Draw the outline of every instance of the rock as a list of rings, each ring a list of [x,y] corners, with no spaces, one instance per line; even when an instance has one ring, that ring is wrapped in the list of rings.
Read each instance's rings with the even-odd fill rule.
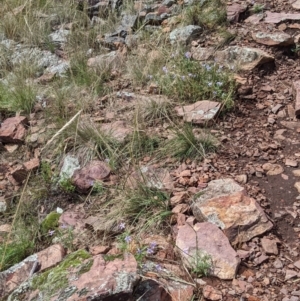
[[[269,257],[263,254],[261,255],[260,256],[255,258],[254,260],[254,264],[256,265],[260,265],[261,264],[269,259]]]
[[[68,34],[69,36],[70,32],[69,30],[62,29],[58,29],[60,30],[55,31],[49,35],[50,40],[55,44],[62,45],[67,42]]]
[[[246,184],[248,179],[246,174],[242,174],[244,175],[237,175],[235,178],[236,181],[242,184]]]
[[[300,10],[300,0],[296,0],[296,1],[292,3],[292,7],[297,10]]]
[[[26,117],[22,116],[16,116],[18,117],[13,117],[5,119],[0,128],[0,142],[7,143],[19,144],[24,142],[25,135],[26,131],[25,126],[29,125],[28,124],[28,120]]]
[[[239,15],[244,12],[247,8],[247,5],[244,4],[244,5],[238,3],[234,3],[230,5],[227,5],[226,12],[227,10],[227,20],[230,22],[238,22],[239,20]]]
[[[195,256],[200,256],[198,252],[203,252],[203,254],[208,254],[211,258],[212,264],[210,274],[221,279],[233,279],[235,275],[240,262],[236,253],[230,245],[228,239],[216,225],[205,222],[203,223],[197,223],[193,226],[189,224],[178,227],[178,232],[176,240],[176,245],[185,263],[190,267],[194,267],[195,261]]]
[[[77,187],[77,189],[83,192],[87,192],[89,189],[93,187],[94,183],[97,181],[101,181],[108,177],[111,171],[109,167],[105,162],[99,161],[91,161],[84,167],[80,169],[75,170],[72,179],[73,184]]]
[[[19,184],[23,183],[23,181],[27,178],[28,172],[22,165],[18,165],[18,166],[14,168],[11,172],[11,174],[14,180]]]
[[[212,101],[204,100],[202,101],[197,101],[196,103],[189,105],[183,106],[179,106],[175,107],[178,116],[183,117],[184,121],[189,122],[191,122],[195,124],[203,124],[207,123],[213,119],[214,119],[217,114],[220,110],[221,106],[221,103]]]
[[[294,266],[300,270],[300,260],[299,260],[295,262],[294,261]]]
[[[267,11],[265,13],[266,16],[264,20],[265,23],[270,23],[277,24],[281,22],[295,20],[299,21],[300,19],[300,14],[286,13],[279,13]]]
[[[266,163],[262,166],[263,170],[267,171],[267,175],[271,175],[270,176],[281,174],[284,170],[282,166],[278,164]]]
[[[24,168],[28,171],[30,171],[38,168],[40,164],[40,160],[38,158],[34,158],[24,163],[23,164]]]
[[[6,211],[7,207],[7,204],[4,197],[2,195],[0,198],[0,212],[2,212],[2,213]]]
[[[245,242],[256,236],[261,235],[272,228],[272,224],[268,219],[262,209],[253,198],[251,198],[246,194],[245,190],[232,179],[221,179],[209,182],[207,188],[201,191],[204,193],[196,199],[192,205],[192,210],[194,215],[198,221],[208,221],[220,227],[228,238],[231,244],[236,244],[241,242]]]
[[[293,160],[287,158],[285,161],[285,165],[288,166],[293,167],[297,167],[298,165],[297,161]]]
[[[134,131],[133,130],[133,129],[128,126],[125,121],[114,121],[116,122],[108,123],[102,123],[101,125],[101,129],[106,135],[110,136],[119,142],[124,142],[125,138]]]
[[[285,281],[286,281],[295,277],[298,275],[298,272],[297,272],[293,270],[287,269],[285,275]]]
[[[193,59],[200,61],[206,61],[213,57],[214,49],[212,48],[196,47],[192,47],[191,50],[191,54]]]
[[[283,267],[282,261],[281,260],[277,258],[274,262],[273,265],[276,269],[282,269]]]
[[[262,247],[266,254],[272,254],[277,255],[278,253],[277,242],[274,240],[273,240],[263,237],[261,240]]]
[[[3,146],[5,147],[4,148],[10,153],[12,153],[16,151],[19,147],[19,145],[17,144],[7,144]]]
[[[184,44],[184,45],[188,44],[194,39],[203,31],[201,27],[199,26],[191,25],[190,25],[183,27],[174,29],[170,34],[169,37],[172,44],[176,43],[180,44]]]
[[[259,49],[244,47],[234,46],[230,46],[224,50],[215,52],[215,59],[220,63],[226,64],[230,67],[239,68],[243,70],[251,70],[260,65],[269,62],[274,61],[274,57],[263,51]]]
[[[222,292],[216,289],[209,285],[205,285],[203,288],[202,292],[204,297],[209,300],[215,300],[213,301],[222,300]]]
[[[300,182],[296,182],[294,185],[294,186],[298,191],[300,194]]]
[[[2,224],[4,225],[0,225],[0,236],[2,231],[3,234],[4,233],[10,233],[12,228],[13,227],[9,224]],[[1,202],[2,202],[0,197],[0,209],[1,207]],[[1,213],[1,208],[0,211]]]
[[[61,245],[57,244],[51,246],[48,248],[28,257],[21,262],[11,267],[7,270],[0,273],[0,293],[2,297],[6,296],[15,289],[23,282],[27,280],[35,271],[34,269],[41,271],[54,266],[62,260],[65,254],[64,249]]]
[[[278,104],[276,105],[273,107],[272,107],[271,111],[273,112],[271,113],[277,114],[278,112],[283,106],[282,104]]]
[[[299,116],[300,114],[300,81],[293,81],[292,83],[293,93],[295,100],[295,112],[296,116]]]
[[[108,252],[110,248],[109,246],[93,246],[95,247],[91,247],[90,251],[92,255],[104,254]]]
[[[80,166],[78,158],[77,158],[67,155],[64,159],[63,165],[60,172],[60,180],[65,179],[69,179],[73,176],[74,172],[80,168]]]
[[[154,26],[161,25],[161,24],[164,20],[168,18],[169,15],[167,13],[159,14],[152,12],[151,12],[147,14],[145,18],[145,22],[150,25],[156,25]]]
[[[294,41],[293,37],[288,34],[281,32],[272,33],[264,32],[253,32],[252,34],[252,38],[258,43],[269,46],[284,46],[293,45],[294,43]]]
[[[254,14],[250,16],[246,19],[245,20],[244,22],[247,23],[255,24],[259,24],[260,22],[264,17],[263,13],[258,13],[260,14]]]

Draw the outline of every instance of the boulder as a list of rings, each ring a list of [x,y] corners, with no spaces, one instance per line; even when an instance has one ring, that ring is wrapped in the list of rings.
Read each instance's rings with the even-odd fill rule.
[[[287,46],[292,45],[294,44],[294,40],[292,36],[283,32],[267,33],[269,32],[253,32],[252,34],[252,38],[258,43],[269,46]]]
[[[220,179],[209,182],[207,188],[203,189],[203,194],[196,199],[192,206],[193,213],[199,222],[207,221],[216,225],[222,229],[229,240],[231,244],[235,245],[239,243],[248,241],[254,237],[262,234],[274,227],[265,214],[263,210],[254,199],[249,197],[244,189],[232,179]]]
[[[212,101],[204,100],[202,101],[197,101],[196,103],[189,105],[183,106],[179,106],[175,107],[178,116],[183,117],[184,121],[189,122],[191,122],[195,124],[203,124],[207,123],[213,119],[214,119],[217,114],[220,110],[221,106],[221,103]]]
[[[178,232],[176,240],[176,245],[186,265],[192,269],[194,268],[195,263],[199,258],[200,254],[205,254],[209,256],[211,260],[210,274],[221,279],[232,279],[235,277],[240,261],[236,253],[229,243],[228,239],[218,227],[211,223],[205,222],[203,223],[196,223],[195,226],[188,224],[178,227]]]
[[[230,46],[224,50],[215,52],[215,60],[219,62],[227,65],[233,68],[239,68],[242,70],[251,70],[260,65],[269,62],[274,61],[274,57],[263,51],[259,49],[246,47],[234,46]]]
[[[110,168],[105,162],[95,160],[90,162],[84,167],[75,171],[72,178],[72,181],[78,190],[85,192],[92,188],[95,182],[97,181],[101,181],[108,177],[111,171]]]
[[[26,130],[25,126],[29,125],[28,124],[28,119],[24,116],[16,116],[18,117],[13,117],[5,119],[0,128],[0,142],[7,143],[12,143],[19,144],[24,142],[24,141]]]
[[[184,45],[188,44],[194,39],[202,32],[202,28],[199,26],[191,25],[190,25],[183,27],[174,29],[170,34],[170,40],[172,44],[178,43],[179,44],[184,44]]]
[[[227,10],[227,20],[230,22],[237,22],[239,21],[239,17],[241,13],[245,12],[246,8],[247,10],[247,5],[244,4],[234,3],[230,5],[227,5],[226,12]]]

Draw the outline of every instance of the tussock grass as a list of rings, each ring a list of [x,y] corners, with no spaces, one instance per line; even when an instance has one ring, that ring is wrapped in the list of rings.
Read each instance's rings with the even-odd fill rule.
[[[162,151],[165,155],[177,158],[177,159],[182,160],[189,158],[190,159],[197,159],[202,160],[208,154],[214,152],[217,148],[217,143],[213,136],[208,133],[204,131],[200,131],[200,133],[194,133],[192,126],[186,124],[181,128],[176,128],[174,131],[174,137],[169,140],[167,140],[165,145],[162,149]]]

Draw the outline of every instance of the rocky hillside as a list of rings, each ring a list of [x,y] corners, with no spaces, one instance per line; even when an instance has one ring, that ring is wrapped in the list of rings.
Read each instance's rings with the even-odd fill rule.
[[[154,1],[132,0],[3,0],[0,9],[0,300],[15,301],[79,300],[162,301],[222,300],[227,301],[298,301],[300,297],[300,168],[299,136],[300,94],[300,1],[276,0],[272,1],[174,0]]]

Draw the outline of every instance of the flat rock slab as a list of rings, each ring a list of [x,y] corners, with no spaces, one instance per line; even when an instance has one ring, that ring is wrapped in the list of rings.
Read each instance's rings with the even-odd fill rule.
[[[73,183],[80,191],[85,192],[92,188],[95,182],[97,181],[101,181],[108,177],[111,171],[110,167],[104,162],[100,161],[91,161],[84,167],[75,171],[72,180]]]
[[[215,59],[220,63],[226,64],[230,67],[239,68],[242,70],[251,70],[258,66],[268,62],[274,61],[274,57],[263,51],[259,49],[253,48],[234,46],[230,46],[224,50],[215,52]]]
[[[38,262],[40,265],[39,271],[42,271],[46,269],[54,266],[60,262],[63,258],[65,254],[64,248],[60,244],[55,244],[44,250],[28,257],[21,262],[13,266],[7,270],[0,273],[0,296],[3,297],[7,295],[15,289],[30,277],[33,272],[34,267]]]
[[[209,182],[207,188],[203,189],[203,194],[197,198],[192,206],[193,213],[199,222],[207,221],[216,225],[222,229],[229,240],[231,244],[235,245],[241,242],[245,242],[256,236],[260,235],[273,228],[273,226],[262,209],[254,199],[249,197],[244,189],[232,179],[221,179]]]
[[[128,126],[125,121],[114,121],[116,122],[109,123],[105,123],[101,124],[101,129],[105,134],[110,136],[119,142],[123,142],[127,136],[133,132],[133,129]]]
[[[292,45],[294,44],[294,40],[292,36],[283,32],[267,33],[269,32],[253,32],[252,34],[252,38],[258,43],[269,46],[285,46]]]
[[[218,227],[211,223],[205,222],[203,223],[197,223],[193,226],[186,224],[183,226],[178,227],[178,234],[176,240],[176,245],[184,261],[189,267],[193,267],[197,258],[196,256],[200,256],[199,253],[206,254],[211,257],[211,269],[210,274],[221,279],[232,279],[235,277],[240,261],[236,253],[229,243],[228,239]]]
[[[197,124],[203,124],[208,122],[212,120],[216,116],[219,111],[221,107],[221,103],[212,101],[204,100],[202,101],[197,101],[196,103],[189,105],[183,106],[179,106],[175,107],[178,116],[183,117],[184,121],[189,122],[191,122]]]
[[[292,85],[293,93],[295,101],[295,115],[298,116],[300,115],[300,81],[293,81]]]
[[[0,128],[0,142],[6,143],[10,143],[19,144],[24,142],[24,141],[26,130],[25,126],[28,124],[28,120],[26,117],[22,116],[17,116],[19,117],[13,117],[5,119]]]
[[[286,13],[276,13],[268,11],[265,12],[266,18],[265,16],[264,22],[267,23],[277,24],[281,22],[295,20],[295,21],[299,21],[300,19],[300,14]]]

